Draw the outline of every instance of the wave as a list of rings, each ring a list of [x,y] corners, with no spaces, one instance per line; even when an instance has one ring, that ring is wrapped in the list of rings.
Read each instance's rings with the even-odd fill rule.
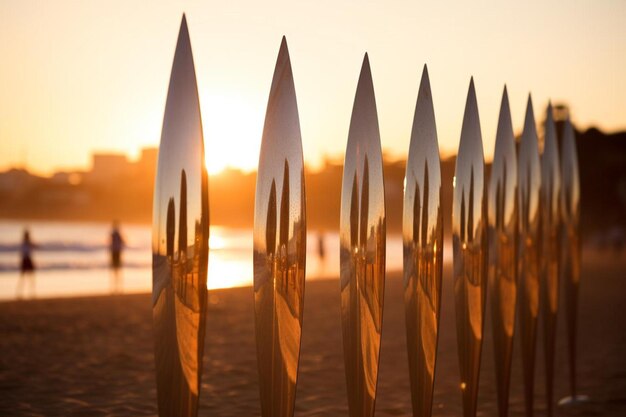
[[[51,242],[37,243],[34,249],[34,252],[79,252],[84,253],[105,251],[109,251],[109,246],[105,244],[90,244],[74,242],[50,241]],[[21,243],[0,243],[0,253],[20,252],[21,248]],[[127,246],[123,249],[126,251],[141,251],[150,250],[150,246]]]
[[[67,262],[51,262],[42,264],[35,263],[36,271],[69,271],[71,270],[82,271],[109,269],[110,268],[110,264],[106,262],[99,263],[97,262],[93,263]],[[152,264],[149,262],[123,262],[123,268],[132,269],[142,269],[151,268]],[[0,273],[7,272],[18,272],[20,269],[20,265],[13,263],[0,263]]]
[[[69,242],[47,242],[43,243],[37,243],[33,252],[44,252],[48,253],[55,252],[65,252],[86,253],[105,252],[109,252],[109,246],[104,244],[89,244]],[[209,249],[213,252],[247,253],[252,251],[252,247],[238,246],[220,246]],[[0,253],[19,253],[21,250],[21,243],[0,243]],[[151,246],[145,245],[125,246],[124,251],[136,252],[139,251],[151,251]]]

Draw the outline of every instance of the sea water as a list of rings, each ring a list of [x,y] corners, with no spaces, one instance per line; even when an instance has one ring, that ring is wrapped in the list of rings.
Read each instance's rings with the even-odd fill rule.
[[[112,224],[83,222],[15,221],[2,220],[0,224],[0,299],[64,297],[107,294],[117,292],[129,293],[150,292],[152,283],[151,274],[151,227],[147,225],[121,224],[120,229],[125,242],[123,254],[123,266],[118,276],[110,270],[109,242]],[[252,259],[252,230],[212,226],[210,230],[210,249],[207,287],[211,289],[250,286],[253,278]],[[307,256],[306,279],[338,278],[339,274],[339,240],[338,233],[309,231],[307,238]],[[25,227],[30,231],[32,241],[36,245],[33,255],[36,270],[32,277],[20,277],[20,246]],[[402,269],[402,241],[400,235],[390,234],[387,239],[387,271],[398,271]],[[324,248],[324,256],[319,256],[320,239]]]

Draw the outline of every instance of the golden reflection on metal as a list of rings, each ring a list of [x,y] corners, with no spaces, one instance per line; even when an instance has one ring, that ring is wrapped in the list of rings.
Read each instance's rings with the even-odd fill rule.
[[[515,322],[515,311],[517,291],[517,227],[518,223],[517,182],[517,159],[507,91],[505,86],[503,94],[497,131],[494,156],[489,184],[488,199],[489,263],[489,288],[491,303],[493,337],[499,416],[508,415],[508,404],[512,353]]]
[[[588,401],[588,397],[577,392],[576,375],[578,294],[579,290],[581,259],[581,243],[579,227],[580,215],[580,185],[577,150],[574,130],[568,118],[565,122],[563,130],[561,153],[561,177],[562,183],[560,196],[561,202],[562,224],[562,246],[561,271],[563,278],[567,326],[570,375],[570,396],[561,400],[559,405]]]
[[[540,239],[540,200],[541,174],[538,141],[531,97],[529,96],[527,104],[524,127],[519,148],[518,163],[518,199],[519,203],[518,276],[519,287],[518,296],[519,320],[526,415],[533,416],[535,352],[539,303]]]
[[[381,338],[385,271],[385,210],[382,156],[376,106],[369,61],[366,53],[363,63],[356,93],[350,127],[344,167],[340,221],[340,264],[341,307],[345,367],[350,417],[373,417],[375,403]]]
[[[544,149],[541,160],[541,213],[542,235],[541,271],[544,339],[545,364],[546,374],[546,398],[547,414],[552,416],[553,406],[553,390],[554,360],[559,288],[560,227],[560,167],[556,134],[551,105],[549,105],[545,125]]]
[[[208,189],[201,120],[193,58],[186,21],[183,16],[174,58],[163,123],[154,196],[152,245],[153,251],[153,290],[152,294],[158,405],[160,416],[196,416],[202,368],[206,305],[206,288],[209,226],[208,213]]]
[[[485,300],[487,281],[487,209],[485,197],[484,161],[481,131],[473,79],[470,84],[465,110],[458,155],[456,161],[452,224],[453,242],[453,269],[458,349],[461,379],[460,384],[462,393],[464,416],[476,416],[476,410],[483,331]]]
[[[405,186],[403,220],[404,279],[404,297],[406,321],[407,343],[413,414],[413,416],[431,416],[440,313],[443,252],[443,219],[441,203],[441,182],[440,161],[433,105],[427,68],[424,66],[415,112],[405,178]]]
[[[294,411],[301,338],[305,276],[306,228],[304,170],[300,128],[294,83],[286,40],[283,36],[278,56],[269,97],[262,140],[256,189],[254,228],[254,293],[257,355],[262,416],[292,416]]]

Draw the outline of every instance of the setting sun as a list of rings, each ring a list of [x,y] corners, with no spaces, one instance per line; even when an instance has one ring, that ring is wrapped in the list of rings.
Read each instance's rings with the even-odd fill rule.
[[[202,108],[206,166],[209,174],[213,175],[221,172],[227,168],[233,168],[245,171],[251,171],[256,169],[263,124],[262,116],[264,112],[260,98],[260,94],[254,95],[234,92],[226,93],[201,93],[200,99]]]

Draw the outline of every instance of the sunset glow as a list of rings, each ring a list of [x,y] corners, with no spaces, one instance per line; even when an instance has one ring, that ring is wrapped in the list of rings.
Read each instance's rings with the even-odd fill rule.
[[[286,34],[291,52],[306,165],[319,165],[325,156],[343,157],[359,66],[365,51],[369,52],[378,108],[383,149],[393,157],[405,158],[422,66],[428,63],[441,152],[446,156],[457,152],[464,100],[470,76],[474,76],[487,161],[492,157],[500,96],[505,82],[508,87],[515,134],[521,131],[527,94],[531,91],[539,120],[549,99],[569,104],[575,124],[581,129],[594,125],[609,131],[626,128],[626,53],[626,3],[617,1],[588,2],[563,0],[547,4],[537,1],[516,5],[481,1],[477,4],[446,2],[427,4],[403,1],[382,9],[378,2],[337,2],[296,3],[279,1],[208,4],[201,2],[164,3],[115,1],[105,3],[64,1],[1,2],[0,10],[0,52],[6,65],[0,66],[0,169],[21,165],[36,173],[49,174],[61,168],[89,168],[92,151],[115,151],[130,154],[145,146],[157,146],[160,138],[166,94],[180,17],[186,11],[196,68],[209,172],[216,173],[227,167],[255,170],[271,79],[281,37]]]
[[[263,124],[263,114],[255,111],[254,97],[234,92],[213,93],[201,91],[201,101],[205,142],[205,158],[209,174],[216,174],[227,168],[235,168],[247,171],[255,170],[258,162],[258,155]]]

